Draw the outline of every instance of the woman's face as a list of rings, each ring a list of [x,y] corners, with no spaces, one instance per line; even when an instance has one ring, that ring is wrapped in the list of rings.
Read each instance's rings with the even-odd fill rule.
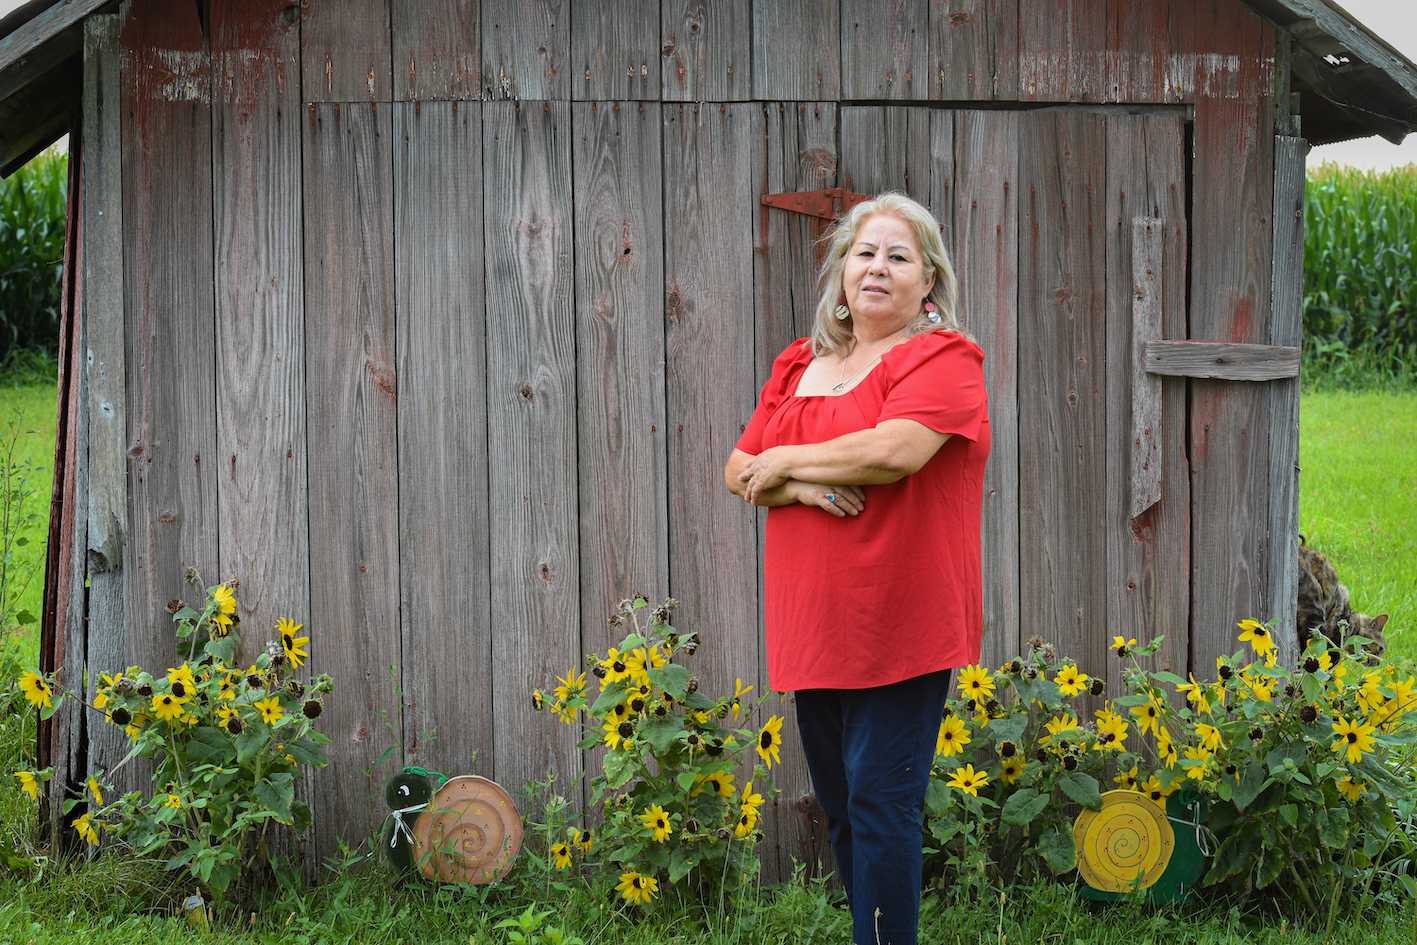
[[[874,215],[866,219],[859,228],[846,260],[843,276],[843,290],[855,324],[859,327],[870,324],[878,331],[896,331],[921,312],[923,302],[935,282],[933,267],[927,266],[911,226],[903,220],[890,215]]]

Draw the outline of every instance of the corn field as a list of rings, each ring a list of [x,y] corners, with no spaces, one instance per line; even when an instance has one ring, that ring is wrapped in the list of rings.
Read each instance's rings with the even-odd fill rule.
[[[57,344],[60,312],[67,176],[67,155],[50,149],[0,183],[0,368],[6,365],[21,352],[39,351],[52,352]]]
[[[1417,264],[1412,255],[1417,246],[1417,164],[1377,174],[1326,163],[1310,170],[1306,196],[1303,353],[1306,371],[1311,367],[1341,382],[1374,375],[1383,379],[1411,378],[1417,371],[1417,320],[1412,309],[1417,293]]]

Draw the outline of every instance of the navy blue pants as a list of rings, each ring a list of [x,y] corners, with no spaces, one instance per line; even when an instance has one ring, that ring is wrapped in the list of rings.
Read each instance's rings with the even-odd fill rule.
[[[916,945],[922,875],[922,810],[951,672],[944,670],[881,687],[856,690],[820,689],[798,691],[795,695],[799,728],[814,788],[825,813],[832,845],[853,917],[853,943],[866,945]]]

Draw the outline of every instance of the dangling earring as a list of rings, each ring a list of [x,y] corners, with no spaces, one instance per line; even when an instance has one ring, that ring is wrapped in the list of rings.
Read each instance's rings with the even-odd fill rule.
[[[936,311],[936,307],[933,302],[925,301],[924,308],[927,319],[934,324],[940,324],[942,320],[940,316]]]
[[[834,311],[835,318],[843,321],[851,315],[850,310],[847,304],[847,298],[845,294],[841,294],[838,299],[838,303]]]

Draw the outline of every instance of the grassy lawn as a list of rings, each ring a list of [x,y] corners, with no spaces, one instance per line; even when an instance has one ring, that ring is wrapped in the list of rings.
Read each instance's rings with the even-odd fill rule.
[[[1412,441],[1417,428],[1417,393],[1382,393],[1336,391],[1301,395],[1301,472],[1300,529],[1312,546],[1330,556],[1358,611],[1372,615],[1385,612],[1391,615],[1385,632],[1393,657],[1417,659],[1417,634],[1411,629],[1417,609],[1417,448]]]
[[[11,461],[16,466],[30,465],[28,476],[34,494],[23,510],[24,514],[37,513],[37,518],[19,533],[29,543],[19,552],[24,560],[42,560],[48,530],[48,513],[52,476],[56,407],[56,387],[49,384],[0,389],[0,450],[9,449],[10,441],[7,431],[13,422],[16,435]],[[19,607],[37,616],[40,611],[43,587],[42,565],[20,600]],[[36,623],[34,632],[23,634],[19,640],[22,664],[33,664],[37,658],[38,636]]]
[[[494,887],[435,889],[420,883],[400,886],[380,867],[358,857],[329,874],[324,885],[268,902],[256,915],[226,916],[213,928],[199,933],[175,915],[188,887],[164,875],[159,863],[107,855],[90,863],[47,861],[35,831],[36,809],[7,772],[33,764],[33,717],[25,712],[0,721],[0,942],[325,942],[467,942],[494,945],[516,941],[498,922],[521,915],[529,906],[546,913],[541,932],[557,927],[589,943],[702,945],[849,941],[850,922],[839,893],[798,884],[755,892],[720,906],[659,901],[648,912],[626,906],[602,885],[598,890],[564,873],[551,878],[523,861],[509,882]],[[1417,424],[1417,394],[1337,392],[1304,393],[1302,404],[1301,526],[1311,544],[1332,556],[1359,609],[1390,613],[1388,638],[1395,656],[1417,656],[1417,633],[1409,632],[1417,599],[1417,452],[1406,444]],[[1007,901],[927,895],[922,916],[922,941],[1110,945],[1253,942],[1280,945],[1341,941],[1363,943],[1417,942],[1417,920],[1411,902],[1381,904],[1364,917],[1327,931],[1328,915],[1281,918],[1244,903],[1157,908],[1089,904],[1078,900],[1070,886],[1047,882],[1010,892]],[[39,487],[28,555],[43,554],[56,389],[40,386],[0,389],[0,425],[18,413],[21,434],[14,456],[34,464]],[[6,868],[5,854],[34,858],[38,870],[26,876]],[[19,639],[22,662],[31,666],[37,646],[37,627]],[[39,581],[28,593],[25,606],[38,613]]]

